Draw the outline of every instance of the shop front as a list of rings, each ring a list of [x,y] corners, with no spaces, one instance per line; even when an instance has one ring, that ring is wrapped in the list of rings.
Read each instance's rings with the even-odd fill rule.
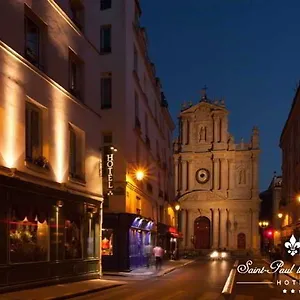
[[[177,228],[173,227],[170,226],[168,229],[168,233],[167,235],[169,244],[170,258],[173,259],[177,259],[179,254],[178,252],[179,246],[179,240],[182,239],[182,234],[179,232],[178,232]]]
[[[146,245],[153,246],[156,238],[155,225],[153,221],[134,214],[121,213],[119,214],[104,214],[104,217],[102,233],[102,255],[103,271],[130,271],[136,268],[141,267],[146,265],[147,261],[145,250]]]
[[[31,285],[99,277],[99,202],[91,199],[66,192],[30,183],[0,175],[0,192],[1,196],[0,225],[1,242],[0,247],[0,290],[8,290],[16,287],[20,288]]]

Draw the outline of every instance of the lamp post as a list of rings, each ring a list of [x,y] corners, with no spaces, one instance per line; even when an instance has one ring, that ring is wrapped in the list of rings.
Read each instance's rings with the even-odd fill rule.
[[[174,207],[176,212],[176,226],[178,233],[177,241],[176,246],[176,259],[179,259],[179,228],[180,230],[179,225],[179,218],[180,208],[181,208],[179,203],[177,202]]]

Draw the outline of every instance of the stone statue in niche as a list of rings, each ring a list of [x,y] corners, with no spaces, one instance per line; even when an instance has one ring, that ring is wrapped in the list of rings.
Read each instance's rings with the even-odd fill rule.
[[[201,127],[199,133],[199,141],[205,141],[206,139],[206,127],[202,126]]]
[[[246,184],[246,174],[245,169],[243,169],[239,171],[239,184]]]

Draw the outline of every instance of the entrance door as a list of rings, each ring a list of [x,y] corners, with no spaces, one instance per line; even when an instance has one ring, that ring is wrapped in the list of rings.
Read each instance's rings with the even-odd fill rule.
[[[239,233],[237,237],[237,248],[240,249],[245,249],[246,247],[246,235],[243,233]]]
[[[210,249],[210,220],[206,217],[201,217],[203,216],[199,217],[194,221],[194,228],[195,244],[195,248],[198,249]]]

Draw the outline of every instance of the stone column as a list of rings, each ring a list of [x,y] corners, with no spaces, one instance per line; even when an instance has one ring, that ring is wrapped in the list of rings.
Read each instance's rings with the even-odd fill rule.
[[[258,159],[255,155],[253,158],[252,156],[252,187],[254,190],[258,190],[259,183],[257,182],[259,182],[258,169]]]
[[[232,209],[230,209],[228,213],[229,226],[228,227],[228,237],[229,245],[229,249],[233,249],[235,248],[234,239],[233,241],[234,224],[234,213]]]
[[[227,246],[227,225],[226,227],[227,219],[227,210],[225,209],[221,209],[220,212],[220,247],[222,248],[226,248]]]
[[[214,187],[215,190],[219,190],[220,186],[220,160],[218,159],[214,159]]]
[[[214,143],[216,143],[220,141],[220,121],[219,116],[214,115],[216,116],[213,117],[214,121]]]
[[[217,209],[213,209],[213,248],[218,248],[219,246],[219,210]]]
[[[258,226],[259,219],[259,215],[258,211],[254,210],[252,213],[252,241],[253,239],[252,245],[254,246],[252,246],[254,250],[258,251],[260,247],[260,238]]]
[[[187,161],[182,161],[182,192],[184,193],[187,189]]]
[[[221,142],[223,143],[227,143],[228,139],[227,141],[228,134],[227,129],[226,118],[225,116],[220,120],[221,124]]]
[[[234,189],[235,185],[235,179],[234,174],[235,176],[234,172],[235,164],[233,159],[231,159],[228,161],[229,175],[229,188],[230,190]]]
[[[249,248],[252,249],[253,245],[253,223],[252,210],[250,209],[249,208],[248,215],[249,213],[248,218],[248,230],[249,238],[247,238],[247,243],[249,244]]]
[[[186,236],[186,240],[185,238],[186,243],[186,247],[189,248],[190,248],[190,230],[189,225],[190,227],[190,212],[187,208],[186,213],[186,231],[185,229]]]
[[[222,190],[228,190],[229,175],[228,165],[228,160],[223,158],[220,163],[221,165],[221,172],[220,185]]]
[[[186,220],[187,222],[186,214],[186,210],[182,209],[184,210],[181,210],[181,229],[183,236],[183,246],[184,248],[187,246],[186,231],[187,227]]]
[[[177,159],[175,162],[175,175],[174,173],[175,177],[175,190],[176,194],[179,188],[179,184],[178,186],[179,180],[179,163]]]

